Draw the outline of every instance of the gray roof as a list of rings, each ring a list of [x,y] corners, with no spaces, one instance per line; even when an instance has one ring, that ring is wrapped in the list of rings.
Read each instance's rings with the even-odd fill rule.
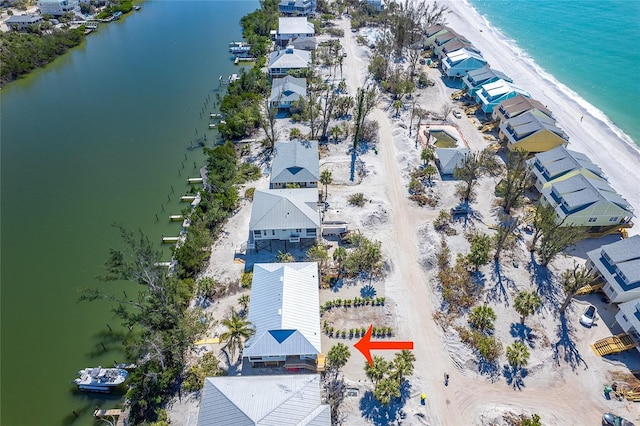
[[[318,188],[300,188],[296,189],[277,189],[255,190],[249,228],[251,230],[287,229],[320,228],[321,223],[317,207],[318,197]]]
[[[557,135],[563,139],[568,140],[568,137],[563,130],[556,126],[555,120],[542,112],[535,110],[531,110],[505,121],[505,127],[509,133],[514,136],[516,142],[522,139],[540,131],[547,130]]]
[[[319,158],[318,145],[317,141],[306,141],[295,140],[291,141],[279,141],[274,144],[274,157],[272,165],[270,183],[282,183],[317,182],[320,176],[319,167]]]
[[[476,48],[473,44],[469,42],[464,40],[455,39],[447,42],[442,46],[442,52],[447,53],[453,52],[464,48],[471,52],[478,54],[481,54],[480,50]]]
[[[512,98],[502,101],[497,108],[508,119],[517,116],[535,108],[553,119],[553,115],[549,109],[539,101],[522,95],[521,93]]]
[[[591,179],[579,174],[556,183],[551,184],[550,192],[560,199],[560,203],[562,203],[562,208],[567,213],[571,213],[598,202],[610,202],[631,213],[633,210],[630,204],[619,195],[609,184],[606,180],[599,179]],[[547,190],[542,190],[545,195]]]
[[[291,45],[296,49],[305,50],[311,50],[315,49],[317,43],[315,37],[300,36],[290,40],[289,43]]]
[[[278,23],[278,34],[315,34],[314,25],[308,21],[306,17],[280,17]]]
[[[313,426],[330,426],[330,406],[321,404],[319,374],[297,374],[290,375],[207,377],[205,382],[198,419],[198,426],[222,425],[245,426],[263,425],[276,426],[304,425]]]
[[[243,357],[258,356],[311,355],[321,353],[321,339],[319,305],[319,276],[317,262],[296,262],[294,263],[254,264],[252,285],[248,319],[255,328],[256,332],[245,344]]]
[[[311,61],[311,53],[307,51],[296,49],[289,46],[285,49],[272,52],[269,57],[269,64],[268,68],[302,69],[307,68]]]
[[[440,24],[436,24],[431,26],[426,29],[425,34],[428,38],[429,37],[438,32],[444,30],[448,31],[451,30],[447,27]]]
[[[587,256],[596,267],[605,280],[611,284],[616,284],[622,291],[626,291],[640,287],[640,236],[636,235],[629,238],[605,245],[597,249],[587,252]],[[624,275],[624,280],[620,273],[620,272]]]
[[[447,27],[448,31],[437,36],[434,42],[435,45],[440,46],[451,40],[458,39],[465,40],[466,42],[466,39],[453,30]]]
[[[488,66],[486,66],[477,70],[469,71],[465,79],[470,83],[472,87],[476,87],[493,78],[497,79],[501,79],[510,82],[514,81],[512,79],[502,72],[491,68]]]
[[[270,98],[270,102],[288,102],[297,101],[302,96],[306,96],[307,93],[306,88],[307,86],[305,78],[298,78],[287,75],[287,76],[273,80]]]
[[[552,180],[573,171],[582,169],[587,170],[604,179],[605,177],[604,172],[584,154],[570,150],[563,146],[559,146],[551,150],[537,154],[533,159],[528,160],[529,164],[533,166],[539,173],[538,178],[547,181]]]
[[[15,15],[8,17],[10,18],[6,20],[6,24],[30,24],[38,22],[43,19],[41,15]]]
[[[452,174],[455,167],[461,164],[465,156],[471,151],[467,148],[435,148],[435,155],[438,161],[440,168],[441,174]]]

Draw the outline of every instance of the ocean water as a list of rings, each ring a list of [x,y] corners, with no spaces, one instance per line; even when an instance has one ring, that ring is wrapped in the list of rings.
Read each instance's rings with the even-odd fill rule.
[[[491,24],[512,40],[542,68],[607,116],[610,121],[632,139],[640,147],[640,47],[640,0],[469,0],[470,4],[478,10]]]

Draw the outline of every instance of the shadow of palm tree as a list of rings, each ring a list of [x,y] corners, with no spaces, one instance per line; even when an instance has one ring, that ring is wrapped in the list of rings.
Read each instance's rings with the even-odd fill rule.
[[[512,323],[510,327],[510,333],[513,338],[518,339],[524,343],[527,343],[530,348],[535,348],[535,341],[534,343],[535,335],[531,334],[532,329],[526,325],[527,324],[517,323]]]
[[[371,298],[375,297],[377,293],[376,290],[372,284],[367,284],[361,288],[360,293],[361,297],[366,298]]]
[[[573,339],[574,328],[569,325],[564,314],[560,315],[560,323],[558,327],[558,341],[552,345],[553,351],[553,358],[559,366],[561,358],[575,370],[580,364],[584,365],[584,370],[588,369],[588,365],[579,352]]]
[[[507,277],[502,275],[501,265],[499,261],[495,261],[493,271],[491,277],[495,284],[495,285],[486,289],[486,301],[504,302],[505,306],[509,306],[507,287],[515,287],[515,284],[513,280]]]
[[[497,362],[490,362],[485,359],[481,357],[478,364],[478,372],[483,375],[487,376],[487,377],[493,384],[499,380],[500,376],[499,366]]]
[[[400,397],[393,400],[386,406],[377,401],[372,391],[366,391],[360,401],[359,407],[363,417],[376,426],[386,426],[402,420],[406,418],[406,414],[403,409],[409,396],[411,387],[410,382],[406,380],[401,384],[400,391]]]
[[[528,372],[526,368],[522,368],[512,367],[506,363],[503,367],[503,373],[502,373],[505,378],[507,383],[515,389],[518,390],[522,390],[525,386],[523,379],[527,376]]]

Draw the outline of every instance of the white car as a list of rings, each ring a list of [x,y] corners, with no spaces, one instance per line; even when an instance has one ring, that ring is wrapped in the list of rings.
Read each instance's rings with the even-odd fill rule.
[[[580,323],[585,326],[590,328],[593,324],[595,320],[596,314],[596,309],[593,305],[589,305],[585,310],[580,319]]]

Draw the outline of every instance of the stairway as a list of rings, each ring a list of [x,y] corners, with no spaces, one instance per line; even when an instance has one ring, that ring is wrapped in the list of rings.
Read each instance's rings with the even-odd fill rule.
[[[591,347],[595,354],[599,356],[603,356],[624,351],[635,347],[638,344],[633,340],[629,334],[624,333],[616,336],[611,336],[600,340],[591,345]]]
[[[596,283],[588,284],[580,288],[576,291],[575,295],[583,295],[592,293],[602,289],[604,286],[604,282],[601,281]]]

